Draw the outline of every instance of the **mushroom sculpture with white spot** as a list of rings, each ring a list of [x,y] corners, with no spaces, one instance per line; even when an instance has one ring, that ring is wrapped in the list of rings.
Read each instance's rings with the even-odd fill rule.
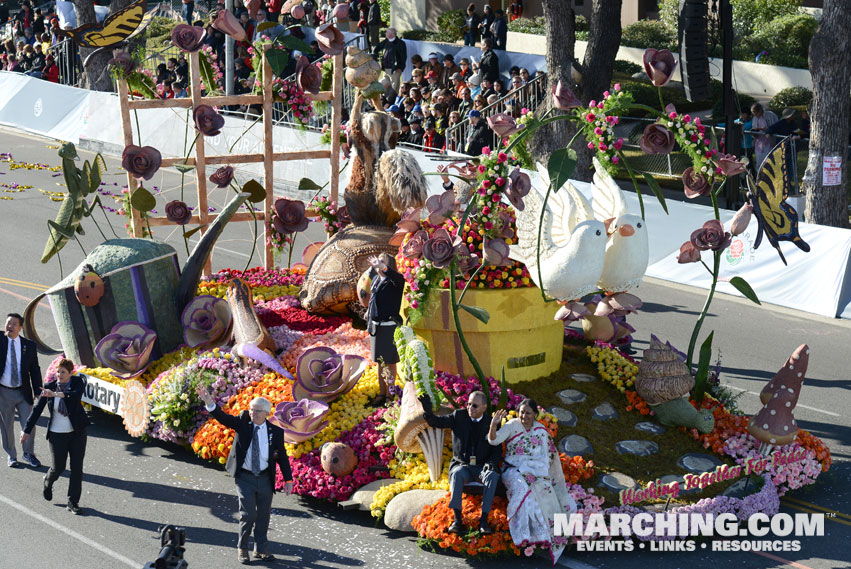
[[[774,446],[782,446],[792,442],[797,438],[798,427],[793,414],[808,364],[809,347],[805,344],[797,348],[784,365],[761,392],[761,400],[765,402],[764,406],[757,415],[752,418],[747,427],[749,433],[761,441],[760,452],[766,457]]]

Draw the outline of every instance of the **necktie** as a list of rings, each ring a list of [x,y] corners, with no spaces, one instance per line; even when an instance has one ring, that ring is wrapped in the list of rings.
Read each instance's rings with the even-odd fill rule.
[[[21,381],[19,373],[19,365],[18,367],[16,344],[13,338],[9,343],[9,348],[11,352],[11,381],[12,387],[21,387]]]
[[[259,447],[260,443],[259,438],[259,426],[255,425],[253,434],[251,459],[252,463],[252,472],[255,476],[260,474],[260,451]]]

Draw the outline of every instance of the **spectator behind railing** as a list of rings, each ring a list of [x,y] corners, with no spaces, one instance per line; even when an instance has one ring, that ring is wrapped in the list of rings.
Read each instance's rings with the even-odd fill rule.
[[[465,22],[464,45],[467,46],[474,46],[480,34],[479,25],[481,18],[476,12],[475,4],[471,2],[468,6],[466,12]]]

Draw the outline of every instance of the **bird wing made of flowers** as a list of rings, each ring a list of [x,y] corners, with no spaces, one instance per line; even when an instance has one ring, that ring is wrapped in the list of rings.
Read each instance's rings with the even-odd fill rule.
[[[209,295],[202,295],[194,298],[185,308],[181,317],[184,341],[190,347],[216,347],[226,343],[231,333],[233,320],[230,305],[225,300]]]
[[[296,367],[296,382],[293,387],[293,396],[295,400],[310,399],[315,401],[330,402],[345,394],[355,386],[365,370],[367,365],[365,358],[353,355],[339,354],[331,348],[319,346],[304,351],[299,357]]]
[[[114,376],[123,379],[130,379],[143,373],[150,364],[150,356],[157,338],[156,332],[149,328],[137,322],[124,321],[116,324],[109,333],[100,340],[95,348],[96,357],[104,366],[112,369]]]

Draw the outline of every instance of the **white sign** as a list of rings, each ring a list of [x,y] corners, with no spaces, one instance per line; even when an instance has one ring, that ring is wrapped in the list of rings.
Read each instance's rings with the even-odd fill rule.
[[[85,375],[87,383],[82,399],[82,401],[91,405],[105,410],[116,415],[120,415],[120,403],[125,391],[123,387],[108,382],[89,375]]]
[[[841,184],[842,172],[842,156],[823,156],[823,186],[835,186]]]

